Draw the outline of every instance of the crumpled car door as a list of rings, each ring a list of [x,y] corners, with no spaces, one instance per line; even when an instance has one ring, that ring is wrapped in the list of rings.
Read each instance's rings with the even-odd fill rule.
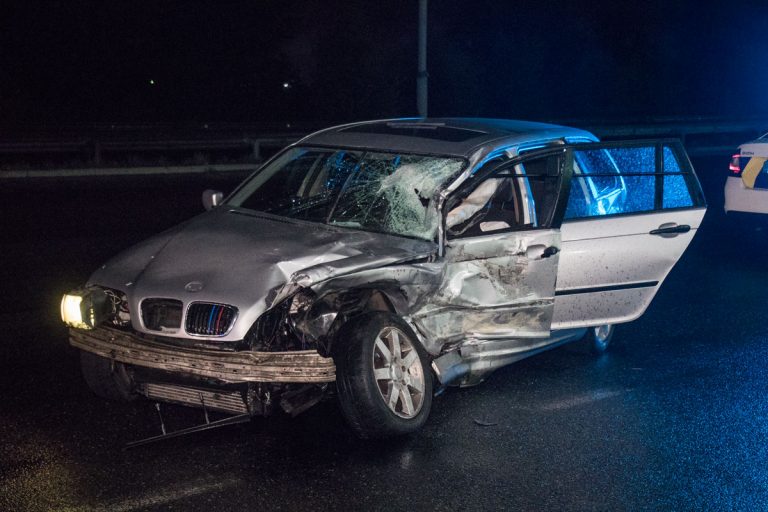
[[[411,319],[428,338],[446,343],[470,340],[468,344],[517,339],[540,339],[543,344],[549,336],[554,307],[554,297],[560,246],[559,224],[564,210],[564,198],[567,179],[564,175],[565,150],[549,150],[499,164],[458,191],[446,207],[446,227],[447,237],[440,284],[436,292]]]

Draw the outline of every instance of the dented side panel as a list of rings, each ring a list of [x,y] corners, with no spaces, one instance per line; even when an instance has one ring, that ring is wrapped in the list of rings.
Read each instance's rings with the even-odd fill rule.
[[[560,237],[558,230],[536,230],[454,241],[447,245],[445,260],[436,290],[425,303],[418,305],[411,315],[411,320],[427,340],[427,350],[433,353],[444,344],[469,339],[492,341],[511,338],[543,338],[549,336],[554,304],[554,295]]]

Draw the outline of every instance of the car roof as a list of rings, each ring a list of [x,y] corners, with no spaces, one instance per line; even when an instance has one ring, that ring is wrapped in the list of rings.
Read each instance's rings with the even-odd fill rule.
[[[476,118],[401,118],[360,122],[331,127],[309,135],[296,143],[300,145],[312,145],[361,149],[372,149],[463,157],[469,157],[480,148],[510,147],[533,142],[542,142],[567,138],[576,138],[597,141],[596,137],[587,131],[558,125],[526,121]]]

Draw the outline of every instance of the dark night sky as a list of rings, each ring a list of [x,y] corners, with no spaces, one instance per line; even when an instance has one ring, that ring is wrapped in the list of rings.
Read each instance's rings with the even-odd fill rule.
[[[210,121],[322,123],[415,114],[417,0],[369,2],[321,1],[137,1],[29,0],[3,3],[0,28],[0,125],[7,127],[108,122],[175,122]],[[768,70],[762,65],[768,52],[768,2],[618,1],[489,1],[431,0],[429,38],[430,114],[542,119],[603,118],[627,119],[651,116],[706,115],[734,117],[768,114],[768,102],[764,101]]]

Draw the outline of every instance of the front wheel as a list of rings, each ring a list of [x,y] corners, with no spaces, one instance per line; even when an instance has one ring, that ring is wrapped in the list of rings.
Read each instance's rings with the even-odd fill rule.
[[[607,351],[613,336],[615,330],[615,326],[610,324],[605,324],[598,326],[588,328],[587,332],[583,339],[583,343],[588,350],[596,354],[601,354]]]
[[[391,313],[374,312],[353,319],[340,331],[335,360],[337,368],[337,384],[341,409],[351,428],[360,438],[380,438],[408,434],[417,430],[425,423],[431,408],[433,383],[426,353],[407,324]]]

